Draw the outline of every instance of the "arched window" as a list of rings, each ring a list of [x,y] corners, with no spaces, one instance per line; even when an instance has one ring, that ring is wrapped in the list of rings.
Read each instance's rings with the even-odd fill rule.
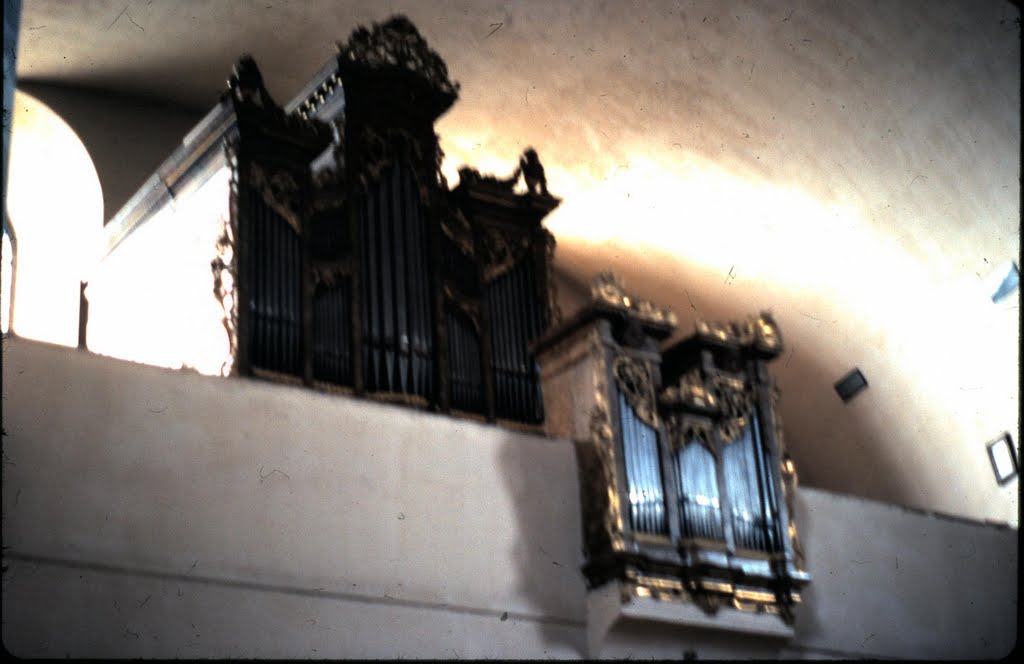
[[[10,329],[22,337],[69,346],[78,346],[80,282],[88,279],[87,273],[96,259],[96,242],[103,225],[103,198],[98,175],[87,149],[72,128],[52,109],[27,93],[15,91],[5,206],[8,220],[17,227],[17,276],[5,285],[4,309],[12,302],[15,308],[4,312]],[[10,241],[10,266],[14,264],[15,237],[5,234],[5,248]],[[5,257],[5,271],[9,263]]]

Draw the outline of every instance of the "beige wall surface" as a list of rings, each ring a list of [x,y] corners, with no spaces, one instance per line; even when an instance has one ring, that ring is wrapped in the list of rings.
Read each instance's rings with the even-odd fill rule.
[[[21,656],[154,657],[581,657],[585,630],[578,485],[572,444],[404,408],[257,381],[215,378],[139,365],[25,340],[6,339],[3,358],[3,514],[4,518],[3,643]],[[791,642],[627,619],[613,628],[600,654],[606,657],[678,657],[690,650],[702,657],[793,656],[993,657],[1008,652],[1015,640],[1017,531],[935,517],[858,499],[803,488],[796,507],[811,581]]]

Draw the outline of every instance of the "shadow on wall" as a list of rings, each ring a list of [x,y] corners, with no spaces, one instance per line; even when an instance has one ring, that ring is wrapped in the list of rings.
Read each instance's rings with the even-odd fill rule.
[[[19,80],[18,88],[34,96],[52,108],[75,130],[91,155],[102,185],[105,222],[112,218],[199,121],[209,109],[197,110],[173,106],[136,97],[36,80]]]
[[[499,463],[505,482],[505,490],[511,498],[516,522],[513,526],[519,535],[512,554],[518,568],[511,570],[517,580],[517,595],[524,599],[532,614],[539,614],[538,635],[546,656],[565,656],[567,651],[585,658],[586,650],[584,600],[586,591],[582,571],[583,560],[578,481],[576,474],[576,456],[573,446],[565,441],[530,439],[528,443],[558,450],[554,453],[529,453],[516,447],[525,441],[519,438],[503,447]]]

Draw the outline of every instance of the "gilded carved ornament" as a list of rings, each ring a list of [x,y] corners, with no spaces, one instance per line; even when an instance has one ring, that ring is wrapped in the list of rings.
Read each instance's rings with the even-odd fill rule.
[[[301,234],[300,209],[300,187],[294,176],[285,170],[278,169],[270,173],[257,163],[252,163],[250,170],[251,186],[258,191],[266,204],[289,224],[297,234]]]
[[[713,440],[713,431],[710,424],[698,421],[676,413],[665,417],[667,433],[673,452],[681,451],[691,444],[699,444],[705,447],[712,455],[717,457],[717,452]]]
[[[545,247],[545,262],[548,305],[548,309],[550,316],[550,325],[555,326],[561,323],[563,316],[558,300],[557,282],[552,276],[551,267],[553,262],[556,246],[555,236],[543,228]]]
[[[597,456],[603,477],[604,500],[606,507],[602,522],[605,533],[611,543],[613,551],[619,552],[624,551],[622,510],[617,489],[617,475],[614,448],[614,430],[611,419],[609,405],[607,401],[608,387],[606,379],[606,366],[603,346],[598,338],[591,337],[591,351],[596,359],[594,370],[594,385],[595,405],[592,411],[590,425],[591,443]]]
[[[228,336],[229,348],[229,358],[220,369],[221,376],[231,376],[236,369],[234,361],[238,346],[238,321],[237,264],[235,260],[235,232],[238,215],[238,164],[236,146],[229,142],[225,146],[225,153],[230,169],[230,208],[229,217],[221,220],[221,231],[215,248],[216,254],[211,263],[214,294],[223,311],[222,324]]]
[[[666,308],[660,307],[648,301],[630,296],[625,291],[624,285],[620,277],[611,272],[606,271],[598,274],[591,284],[591,295],[592,299],[629,312],[641,319],[663,324],[674,325],[678,322],[674,312]]]
[[[613,368],[613,373],[618,389],[639,418],[650,427],[657,429],[658,423],[654,400],[654,391],[652,378],[646,364],[627,355],[619,355],[614,359]]]
[[[472,229],[468,221],[460,210],[456,209],[441,222],[441,229],[444,235],[454,244],[459,248],[462,253],[469,257],[474,256],[474,251]]]
[[[706,337],[712,337],[724,342],[732,343],[743,346],[757,345],[767,350],[775,351],[781,347],[781,340],[777,325],[772,315],[763,311],[758,317],[736,322],[712,322],[700,320],[696,324],[696,331]]]
[[[800,540],[795,518],[794,507],[794,500],[798,484],[798,477],[795,465],[784,445],[782,421],[777,404],[779,396],[779,391],[776,387],[772,392],[772,397],[775,437],[780,457],[780,473],[782,481],[782,487],[789,520],[787,530],[796,559],[795,563],[798,568],[803,568],[805,557]]]
[[[445,283],[442,288],[445,297],[445,301],[451,304],[459,310],[471,323],[478,334],[481,333],[481,317],[479,307],[469,301],[450,286],[452,285]]]
[[[661,402],[667,405],[676,405],[707,410],[717,409],[718,401],[713,390],[706,385],[699,367],[695,367],[681,376],[676,384],[668,386],[661,391],[660,398]]]
[[[443,59],[431,49],[410,20],[403,16],[396,16],[382,24],[374,23],[371,30],[361,26],[351,34],[347,43],[338,45],[341,60],[371,69],[379,69],[387,67],[397,68],[416,73],[440,93],[454,97],[460,87],[449,79],[446,65]]]
[[[483,275],[485,282],[490,282],[512,269],[528,252],[530,248],[530,241],[528,236],[512,237],[493,228],[487,227],[481,235],[482,244],[481,251],[485,267]]]
[[[360,142],[360,154],[357,183],[363,191],[368,191],[371,185],[380,181],[383,171],[393,165],[400,159],[404,159],[412,171],[418,190],[420,201],[424,206],[431,206],[430,184],[432,179],[436,182],[441,182],[440,170],[443,154],[438,147],[436,134],[430,133],[430,152],[434,153],[432,159],[425,152],[423,143],[411,132],[404,129],[390,128],[380,131],[366,125],[359,134]]]
[[[216,245],[216,257],[210,262],[213,275],[213,288],[215,296],[223,311],[222,324],[228,336],[230,357],[221,368],[220,374],[225,377],[233,373],[233,360],[236,355],[238,314],[237,310],[236,267],[234,256],[235,241],[231,221],[225,218],[221,223],[222,230]]]
[[[722,417],[718,427],[723,444],[736,441],[751,422],[751,418],[753,411],[753,398],[750,391],[742,380],[726,376],[715,376],[712,380],[713,388],[718,396]]]

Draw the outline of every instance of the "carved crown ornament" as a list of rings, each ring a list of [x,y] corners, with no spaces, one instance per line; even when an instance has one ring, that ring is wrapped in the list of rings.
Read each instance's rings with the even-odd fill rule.
[[[252,55],[245,54],[235,63],[231,77],[227,81],[228,91],[224,94],[233,101],[236,110],[240,112],[244,109],[254,113],[270,126],[285,129],[281,136],[298,137],[325,145],[329,143],[331,131],[329,126],[306,115],[287,114],[278,106],[265,87],[261,73]]]
[[[339,52],[339,64],[370,69],[393,69],[414,73],[438,93],[449,100],[446,106],[450,106],[458,95],[459,84],[450,80],[446,64],[440,56],[430,48],[415,26],[407,17],[398,15],[383,23],[374,23],[371,29],[360,27],[353,31],[347,42],[338,44]]]

